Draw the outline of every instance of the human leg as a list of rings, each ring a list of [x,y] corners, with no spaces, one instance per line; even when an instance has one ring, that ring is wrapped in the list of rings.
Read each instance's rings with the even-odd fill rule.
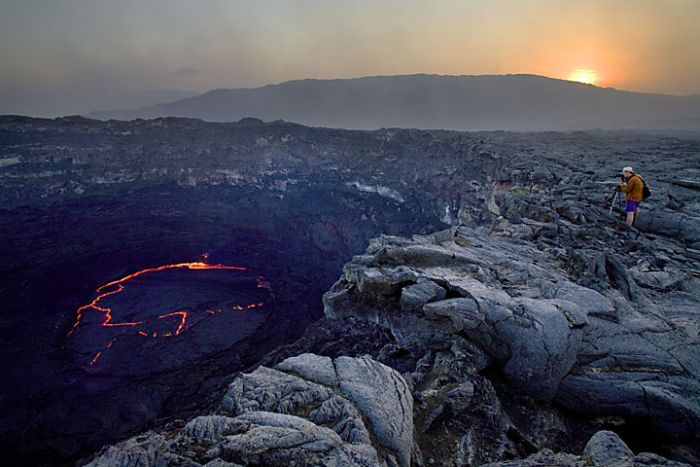
[[[638,211],[639,203],[632,201],[627,200],[626,207],[625,206],[626,216],[627,225],[632,226],[635,218],[635,215]]]

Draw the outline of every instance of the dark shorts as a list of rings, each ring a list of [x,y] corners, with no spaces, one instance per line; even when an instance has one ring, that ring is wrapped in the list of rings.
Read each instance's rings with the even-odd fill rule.
[[[629,213],[632,212],[636,212],[641,202],[637,202],[629,200],[626,203],[625,212]]]

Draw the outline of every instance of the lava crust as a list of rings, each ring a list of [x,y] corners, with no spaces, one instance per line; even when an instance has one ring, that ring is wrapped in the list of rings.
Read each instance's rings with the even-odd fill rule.
[[[137,375],[169,369],[196,362],[202,358],[227,348],[253,333],[265,319],[270,291],[264,276],[257,276],[242,266],[208,263],[200,261],[165,265],[141,270],[99,286],[90,302],[77,308],[74,322],[66,336],[66,347],[78,364],[86,364],[91,370],[112,375]]]

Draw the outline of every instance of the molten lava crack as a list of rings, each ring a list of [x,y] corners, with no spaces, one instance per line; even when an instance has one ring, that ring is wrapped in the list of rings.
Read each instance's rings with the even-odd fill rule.
[[[150,273],[172,269],[209,270],[227,270],[248,271],[246,267],[221,264],[211,264],[204,262],[184,262],[143,269],[102,285],[96,289],[97,297],[87,304],[77,308],[75,321],[66,335],[66,340],[77,330],[83,321],[86,312],[93,310],[104,314],[104,319],[100,326],[105,327],[139,327],[136,331],[137,335],[154,338],[161,337],[174,337],[186,332],[188,320],[193,310],[185,309],[161,314],[156,317],[158,321],[176,317],[174,328],[165,332],[161,332],[140,328],[145,325],[154,324],[154,320],[114,322],[113,310],[111,307],[101,306],[100,302],[105,298],[116,295],[124,291],[126,287],[124,284],[137,277]],[[256,303],[232,305],[230,309],[234,311],[244,311],[258,309],[264,307],[265,302],[254,302]],[[112,347],[119,336],[110,339],[106,346],[95,354],[88,364],[90,366],[94,365],[106,351]],[[271,290],[270,286],[263,276],[257,276],[257,287]],[[204,317],[222,313],[223,309],[213,310],[209,309]],[[206,253],[202,258],[207,259]]]
[[[179,335],[183,330],[187,320],[188,312],[183,310],[184,311],[177,311],[158,316],[160,319],[173,316],[179,316],[180,318],[179,323],[175,332],[175,336]],[[172,332],[164,333],[164,336],[173,336]]]

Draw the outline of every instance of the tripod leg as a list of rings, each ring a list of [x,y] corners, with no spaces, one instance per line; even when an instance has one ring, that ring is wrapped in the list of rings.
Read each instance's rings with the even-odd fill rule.
[[[619,203],[620,209],[622,212],[626,212],[625,209],[625,205],[626,203],[624,199],[620,196],[617,198],[619,199]]]
[[[616,200],[617,200],[619,195],[619,191],[615,191],[615,192],[612,199],[609,211],[609,215],[611,215],[613,211],[615,204]]]

